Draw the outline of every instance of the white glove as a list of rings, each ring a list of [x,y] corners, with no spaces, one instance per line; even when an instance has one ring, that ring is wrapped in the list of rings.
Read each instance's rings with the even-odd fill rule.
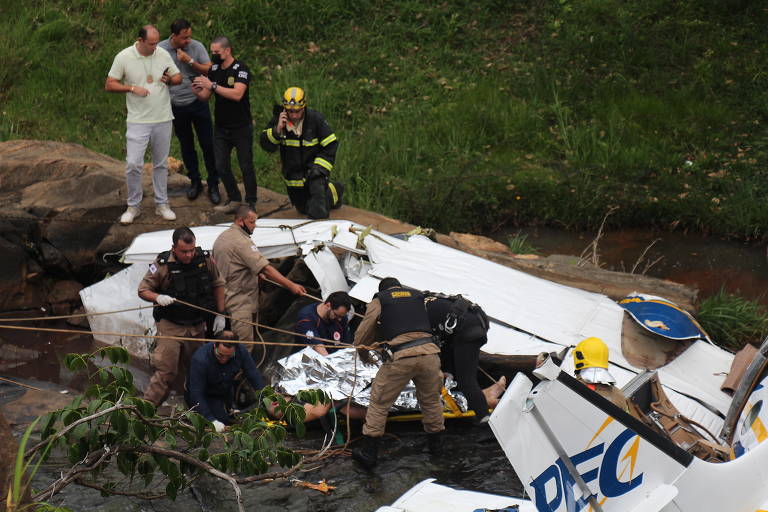
[[[225,429],[225,425],[221,422],[215,419],[212,423],[214,427],[216,432],[219,433],[223,432]]]
[[[220,314],[215,317],[213,324],[213,334],[217,334],[221,332],[225,329],[226,323],[225,317]]]
[[[161,306],[166,306],[171,305],[174,301],[175,303],[175,298],[172,297],[167,295],[164,295],[160,294],[162,295],[158,295],[156,299],[156,303]]]

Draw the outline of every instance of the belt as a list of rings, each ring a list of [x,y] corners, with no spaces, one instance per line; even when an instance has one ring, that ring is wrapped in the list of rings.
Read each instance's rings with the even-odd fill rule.
[[[435,336],[429,336],[427,337],[421,338],[403,343],[395,346],[389,345],[389,348],[393,354],[394,353],[405,349],[427,344],[430,343],[436,343]]]

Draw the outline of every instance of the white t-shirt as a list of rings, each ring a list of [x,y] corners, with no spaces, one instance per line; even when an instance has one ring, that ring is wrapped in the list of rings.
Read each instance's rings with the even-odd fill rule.
[[[161,49],[146,57],[141,55],[134,44],[118,53],[115,58],[108,74],[109,77],[120,81],[129,86],[137,86],[146,88],[150,93],[146,98],[130,93],[126,93],[127,123],[157,123],[169,121],[173,119],[170,100],[169,87],[160,81],[164,71],[168,68],[168,76],[174,76],[180,72],[167,51]],[[147,80],[151,75],[151,83]]]

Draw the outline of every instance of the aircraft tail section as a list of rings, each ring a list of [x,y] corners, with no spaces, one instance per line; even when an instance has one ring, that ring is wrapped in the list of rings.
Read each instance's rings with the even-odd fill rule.
[[[521,373],[515,377],[491,418],[491,427],[534,503],[538,512],[575,512],[582,511],[624,512],[636,509],[650,512],[663,509],[676,495],[674,482],[692,461],[692,456],[557,368],[549,373],[552,380],[544,380],[534,387],[530,379]]]

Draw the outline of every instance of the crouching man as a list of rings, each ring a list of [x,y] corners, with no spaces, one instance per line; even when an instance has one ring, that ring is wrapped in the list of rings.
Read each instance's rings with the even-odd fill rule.
[[[241,370],[255,391],[264,388],[264,380],[245,345],[231,342],[238,338],[230,331],[224,331],[216,337],[218,341],[206,344],[195,352],[187,379],[185,397],[188,406],[212,422],[217,432],[221,432],[234,421],[230,413],[234,402],[235,388],[235,377]]]

